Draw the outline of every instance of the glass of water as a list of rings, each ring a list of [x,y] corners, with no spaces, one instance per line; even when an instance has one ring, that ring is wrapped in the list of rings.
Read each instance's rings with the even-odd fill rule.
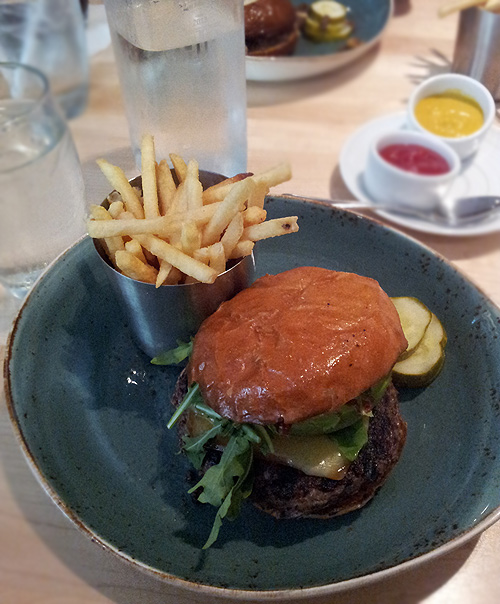
[[[0,61],[26,64],[41,70],[47,76],[53,94],[60,103],[68,119],[81,115],[87,104],[89,80],[89,63],[86,44],[84,17],[81,4],[78,0],[0,0]]]
[[[138,168],[140,164],[140,145],[143,134],[152,134],[155,138],[157,157],[163,159],[174,153],[181,155],[185,160],[196,159],[202,169],[230,176],[247,170],[246,86],[245,65],[244,15],[243,0],[105,0],[105,4],[129,127],[132,147]]]
[[[60,253],[84,233],[86,212],[83,177],[78,156],[64,117],[59,106],[52,97],[46,77],[36,69],[16,63],[0,63],[0,282],[8,292],[21,299],[45,267]]]

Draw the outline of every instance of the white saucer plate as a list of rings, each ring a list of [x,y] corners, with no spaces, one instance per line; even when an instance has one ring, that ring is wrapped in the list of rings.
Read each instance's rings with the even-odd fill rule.
[[[363,182],[363,173],[370,144],[374,138],[385,133],[407,127],[405,111],[400,113],[387,115],[369,122],[356,131],[347,141],[342,148],[339,164],[342,177],[350,192],[360,201],[375,204],[365,189]],[[477,195],[500,195],[500,171],[498,161],[498,153],[500,149],[500,128],[493,126],[476,155],[464,163],[459,175],[452,184],[444,201],[445,203],[459,197]],[[387,211],[377,211],[379,215],[399,225],[426,233],[450,236],[476,236],[500,231],[500,214],[484,221],[462,226],[448,227],[415,218],[404,217]]]

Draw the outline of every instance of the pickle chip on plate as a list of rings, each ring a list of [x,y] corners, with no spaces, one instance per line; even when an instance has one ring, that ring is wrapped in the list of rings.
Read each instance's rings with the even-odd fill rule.
[[[447,338],[445,330],[442,324],[435,314],[432,312],[430,322],[426,329],[422,339],[412,353],[406,358],[395,364],[393,371],[393,380],[397,386],[410,387],[415,388],[428,386],[439,374],[443,366],[445,358],[445,349]]]

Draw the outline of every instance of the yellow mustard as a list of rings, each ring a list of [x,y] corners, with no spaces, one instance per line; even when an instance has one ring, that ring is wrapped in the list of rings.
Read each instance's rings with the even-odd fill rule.
[[[415,116],[418,122],[427,130],[437,135],[450,138],[456,138],[469,135],[478,130],[484,124],[484,114],[478,102],[458,90],[450,89],[438,94],[423,98],[417,104],[415,108]]]

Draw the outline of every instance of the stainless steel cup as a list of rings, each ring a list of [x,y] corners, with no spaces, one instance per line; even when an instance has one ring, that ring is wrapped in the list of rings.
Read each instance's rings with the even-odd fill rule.
[[[255,264],[253,255],[241,259],[219,276],[213,284],[198,283],[175,285],[163,285],[158,288],[153,284],[133,280],[117,271],[111,264],[99,240],[94,239],[94,245],[101,258],[110,283],[122,305],[130,323],[130,328],[139,347],[151,358],[176,346],[178,341],[186,342],[194,335],[204,319],[214,312],[222,302],[231,298],[253,282],[255,275]],[[200,171],[200,180],[205,188],[222,180],[222,176],[208,172]],[[130,182],[134,186],[140,186],[142,180],[138,177]],[[102,205],[107,206],[109,202],[105,200]]]
[[[485,86],[496,100],[500,100],[500,14],[474,7],[461,11],[460,15],[452,66],[452,71],[458,73],[470,76],[479,81]]]

